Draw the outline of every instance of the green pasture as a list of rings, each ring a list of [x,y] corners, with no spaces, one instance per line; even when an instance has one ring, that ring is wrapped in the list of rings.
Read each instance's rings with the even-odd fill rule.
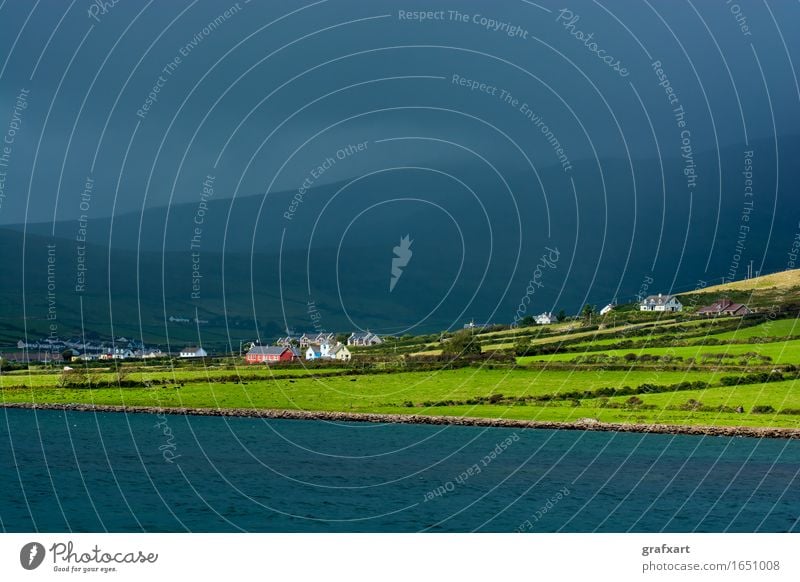
[[[695,346],[613,349],[601,351],[563,353],[548,355],[526,356],[518,358],[518,363],[523,364],[534,362],[561,362],[570,361],[582,355],[597,356],[604,354],[609,356],[622,357],[630,353],[640,356],[645,354],[652,355],[702,359],[705,354],[725,354],[735,356],[752,353],[772,358],[772,363],[779,364],[800,364],[800,340],[786,340],[771,343],[722,345],[716,346]]]

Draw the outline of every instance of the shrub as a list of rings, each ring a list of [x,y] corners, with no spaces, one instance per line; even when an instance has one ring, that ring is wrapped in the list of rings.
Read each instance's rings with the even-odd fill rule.
[[[775,382],[784,380],[783,374],[777,371],[773,371],[769,373],[764,372],[748,374],[739,376],[725,376],[720,379],[720,383],[724,386],[734,386],[742,384],[753,384],[760,383]]]
[[[694,399],[689,399],[687,402],[679,407],[682,410],[687,410],[696,411],[704,407],[701,402]]]
[[[756,414],[771,414],[776,412],[772,406],[768,405],[757,405],[752,408],[751,413]]]
[[[462,330],[457,332],[444,344],[442,349],[444,354],[450,355],[458,357],[472,355],[478,355],[482,352],[480,345],[470,330]]]

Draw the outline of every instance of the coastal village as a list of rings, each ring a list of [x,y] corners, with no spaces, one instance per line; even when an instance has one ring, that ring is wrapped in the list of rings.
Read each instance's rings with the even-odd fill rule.
[[[92,334],[91,341],[49,339],[15,344],[15,360],[4,357],[0,368],[5,400],[15,406],[55,406],[160,407],[211,415],[224,408],[241,415],[312,418],[324,413],[337,420],[431,415],[447,423],[480,416],[493,426],[511,426],[505,422],[555,422],[570,428],[601,427],[611,431],[626,423],[649,430],[655,424],[668,434],[694,431],[701,422],[711,435],[738,434],[800,435],[800,398],[795,385],[800,376],[800,270],[680,293],[642,294],[633,300],[584,305],[577,314],[536,310],[510,324],[467,319],[442,331],[385,334],[364,330],[333,332],[316,327],[306,333],[277,331],[270,339],[239,337],[226,344],[148,345],[119,336],[110,341]],[[511,409],[517,419],[504,418]]]
[[[187,346],[173,353],[152,347],[146,347],[142,342],[122,337],[109,341],[83,341],[74,338],[64,339],[47,337],[39,340],[31,341],[20,340],[16,345],[16,350],[5,350],[0,354],[5,361],[32,363],[82,362],[116,360],[144,360],[176,356],[182,359],[201,359],[213,355],[201,346]],[[284,336],[277,339],[273,345],[262,345],[256,341],[250,342],[243,360],[248,364],[272,364],[303,360],[329,360],[347,362],[353,357],[349,347],[357,346],[362,347],[379,345],[385,340],[370,331],[351,332],[343,342],[337,340],[337,334],[323,332]]]
[[[32,341],[19,340],[14,349],[3,349],[0,356],[5,361],[23,363],[57,363],[126,360],[150,360],[160,358],[199,359],[226,354],[215,354],[200,346],[185,346],[176,351],[163,350],[159,347],[145,346],[141,341],[122,337],[105,341],[97,340],[87,341],[76,338],[64,339],[48,337]],[[271,345],[263,345],[258,341],[241,342],[248,349],[239,353],[244,363],[273,365],[301,361],[326,361],[349,362],[353,356],[351,349],[382,345],[390,336],[382,337],[367,330],[341,334],[321,331],[287,335],[277,338]],[[676,295],[659,293],[639,298],[632,306],[642,312],[683,312],[684,307]],[[730,317],[751,315],[752,311],[745,305],[722,297],[709,304],[696,308],[694,314],[707,317],[725,316]],[[566,319],[574,320],[581,316],[566,316],[563,311],[556,315],[550,310],[527,318],[523,325],[551,325]],[[477,332],[496,326],[496,324],[477,324],[471,321],[462,327],[466,330]],[[614,301],[607,304],[598,312],[600,316],[605,316],[620,308]]]

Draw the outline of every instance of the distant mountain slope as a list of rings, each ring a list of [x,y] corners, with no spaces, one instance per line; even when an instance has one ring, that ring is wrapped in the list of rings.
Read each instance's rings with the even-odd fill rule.
[[[307,189],[298,202],[294,191],[229,199],[221,191],[203,207],[202,224],[196,224],[200,204],[183,204],[110,218],[86,217],[84,325],[89,332],[143,334],[155,341],[231,343],[259,336],[269,340],[288,328],[307,330],[318,324],[331,331],[367,328],[380,333],[420,333],[461,326],[467,321],[509,323],[523,304],[526,314],[562,309],[576,314],[586,302],[598,305],[633,300],[638,292],[668,293],[725,278],[739,278],[750,259],[764,273],[786,267],[786,252],[797,234],[800,211],[793,189],[800,181],[800,165],[782,162],[777,176],[765,142],[749,146],[765,155],[754,157],[753,170],[758,179],[758,194],[745,222],[740,150],[726,149],[721,170],[716,165],[716,154],[703,154],[700,166],[708,169],[696,190],[689,194],[679,160],[665,159],[663,182],[659,160],[635,160],[632,170],[627,160],[576,161],[571,176],[558,167],[537,168],[541,182],[529,171],[506,172],[502,177],[484,167],[466,166],[457,178],[421,168],[409,168]],[[78,295],[75,291],[81,225],[75,220],[49,224],[16,225],[0,231],[6,265],[0,288],[0,340],[18,338],[23,327],[23,275],[27,325],[40,335],[48,330],[47,243],[56,242],[56,299],[60,330],[81,331]],[[390,287],[395,246],[408,234],[412,254],[394,287]],[[557,265],[540,266],[547,248],[559,250]],[[168,318],[191,319],[196,310],[203,323],[198,326],[171,322]],[[198,272],[199,296],[192,296],[193,270]],[[308,302],[312,300],[321,318],[311,319]],[[800,152],[792,140],[780,152]],[[748,227],[746,241],[740,242],[743,223]]]

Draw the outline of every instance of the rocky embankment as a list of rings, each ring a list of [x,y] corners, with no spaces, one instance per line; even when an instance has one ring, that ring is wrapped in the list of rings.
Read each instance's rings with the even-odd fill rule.
[[[515,428],[625,432],[714,436],[729,437],[733,436],[758,438],[800,439],[800,429],[733,426],[683,425],[621,423],[606,423],[587,418],[572,422],[534,421],[512,419],[442,416],[314,411],[234,408],[227,409],[130,406],[72,404],[3,403],[0,407],[45,410],[63,410],[101,412],[241,417],[272,419],[317,420],[335,422],[360,422],[414,424]]]

